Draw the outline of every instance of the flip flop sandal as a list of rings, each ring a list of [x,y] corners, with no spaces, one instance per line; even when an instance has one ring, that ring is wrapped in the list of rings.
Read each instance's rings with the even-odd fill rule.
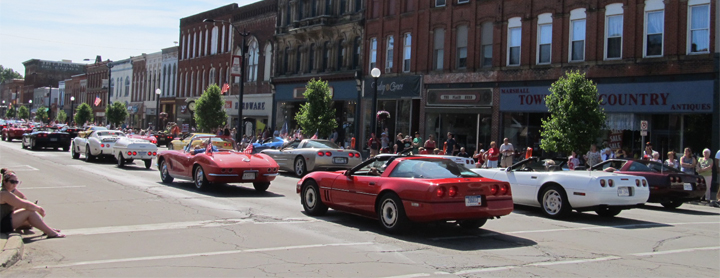
[[[49,239],[54,238],[65,238],[66,236],[66,235],[59,233],[58,234],[57,231],[55,236],[49,236],[48,234],[47,238]]]

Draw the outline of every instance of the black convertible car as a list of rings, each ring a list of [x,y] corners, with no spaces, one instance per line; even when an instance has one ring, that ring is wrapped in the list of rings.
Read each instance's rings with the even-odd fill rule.
[[[29,148],[35,150],[43,148],[52,148],[56,150],[61,147],[63,151],[69,151],[71,136],[66,132],[62,132],[55,128],[41,127],[37,127],[32,130],[32,132],[23,134],[22,141],[22,148],[26,149]]]

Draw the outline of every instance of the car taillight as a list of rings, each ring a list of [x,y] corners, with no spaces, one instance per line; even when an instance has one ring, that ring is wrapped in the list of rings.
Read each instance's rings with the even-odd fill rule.
[[[600,183],[601,187],[605,187],[606,183],[607,182],[603,179],[600,179]]]
[[[640,181],[641,180],[637,179],[635,181],[636,186],[639,187],[640,187]]]
[[[439,197],[443,197],[445,194],[446,189],[444,187],[440,186],[438,188],[437,186],[436,192],[436,196]]]
[[[448,190],[448,196],[453,197],[455,197],[457,194],[458,188],[455,186],[451,186]]]
[[[320,151],[320,152],[317,153],[318,156],[324,156],[324,153]]]
[[[614,187],[614,180],[610,179],[608,181],[608,186],[610,187]]]
[[[705,183],[704,179],[698,177],[697,179],[697,183]]]
[[[506,195],[508,191],[509,187],[507,184],[504,184],[500,186],[500,194],[502,195]]]
[[[101,144],[101,148],[104,148],[105,146],[105,144]]]
[[[642,182],[643,187],[647,187],[647,181],[643,179]]]
[[[499,186],[495,184],[496,185],[491,185],[490,188],[490,193],[491,195],[495,195],[497,194],[499,190]]]
[[[675,177],[674,176],[670,176],[669,178],[671,183],[674,183],[675,181]]]
[[[153,152],[152,155],[155,156],[158,154],[155,152]]]
[[[148,152],[148,156],[152,156],[152,152]]]
[[[332,153],[328,151],[329,152],[325,152],[326,157],[327,156],[331,156],[332,154]]]
[[[133,152],[133,156],[137,155],[137,152]]]

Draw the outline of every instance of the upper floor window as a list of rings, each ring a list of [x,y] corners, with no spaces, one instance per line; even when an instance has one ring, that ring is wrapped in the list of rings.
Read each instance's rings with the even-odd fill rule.
[[[692,1],[692,0],[688,2],[689,7],[688,12],[689,23],[688,21],[688,53],[709,53],[709,49],[710,31],[709,33],[710,25],[710,0],[698,0]]]
[[[219,28],[216,26],[214,26],[211,33],[211,55],[217,54],[218,50],[218,46]]]
[[[298,47],[295,52],[295,70],[297,74],[301,73],[301,67],[302,53],[300,50],[301,47]]]
[[[364,0],[355,0],[355,12],[357,12],[361,10],[362,8],[362,1]]]
[[[312,71],[314,68],[315,59],[315,55],[316,49],[315,44],[311,44],[308,51],[309,52],[309,56],[308,63],[307,72],[312,72]]]
[[[359,60],[361,55],[362,47],[361,48],[362,42],[361,37],[357,37],[354,41],[353,50],[354,48],[353,55],[353,62],[352,67],[355,68],[359,68]],[[355,0],[358,1],[360,0]]]
[[[403,43],[403,72],[410,72],[411,55],[412,43],[412,37],[410,33],[406,33],[404,36]]]
[[[442,70],[444,65],[444,40],[445,42],[444,35],[445,33],[443,28],[438,28],[434,30],[433,55],[433,70]]]
[[[622,49],[623,27],[623,11],[622,4],[618,3],[614,4],[606,5],[605,44],[605,59],[609,60],[612,59],[618,59],[622,58]]]
[[[446,0],[435,0],[435,7],[444,7],[446,4]]]
[[[311,0],[311,9],[310,13],[311,17],[313,17],[317,16],[317,2],[320,0]]]
[[[339,14],[342,15],[346,13],[347,4],[347,0],[340,0]]]
[[[218,83],[216,81],[216,79],[215,68],[211,68],[209,72],[209,80],[208,84],[210,85]]]
[[[369,70],[373,70],[372,69],[377,67],[377,39],[375,38],[371,38],[370,41],[370,57]]]
[[[458,5],[459,4],[468,3],[471,1],[467,0],[457,0]]]
[[[247,62],[248,66],[247,71],[248,69],[247,81],[251,82],[253,81],[257,81],[257,76],[259,56],[259,50],[257,41],[254,40],[250,42],[248,49],[248,58]]]
[[[288,68],[290,47],[286,47],[284,52],[283,55],[283,74],[287,73],[289,69]]]
[[[457,27],[456,50],[456,68],[463,69],[467,67],[467,58],[468,52],[467,54],[468,34],[468,28],[465,24]]]
[[[658,57],[663,55],[664,27],[664,4],[663,0],[645,0],[645,20],[644,57]]]
[[[551,63],[552,34],[552,16],[549,12],[538,16],[538,36],[537,59],[536,64],[547,64]]]
[[[386,60],[385,71],[387,72],[391,72],[393,67],[393,62],[394,58],[393,53],[394,55],[394,37],[390,35],[387,39],[386,52]]]
[[[493,22],[486,22],[482,24],[481,31],[481,47],[482,59],[481,63],[483,67],[492,67],[493,41]]]
[[[130,82],[129,77],[126,77],[125,82],[125,94],[123,95],[128,96],[129,96],[130,92]],[[117,95],[120,96],[120,94]]]
[[[570,22],[570,39],[571,37],[570,46],[570,61],[583,61],[585,58],[585,49],[586,27],[586,16],[585,9],[576,9],[571,11]]]
[[[338,43],[337,54],[336,69],[338,70],[342,68],[344,65],[346,54],[346,48],[344,47],[345,41],[346,40],[342,40]]]
[[[325,42],[323,52],[324,50],[323,61],[323,68],[324,70],[328,70],[330,67],[330,59],[331,47],[330,42]]]
[[[268,43],[265,48],[264,55],[264,76],[263,80],[265,81],[269,81],[271,76],[272,60],[273,55],[272,52],[272,48],[271,44]]]
[[[332,0],[325,0],[325,15],[332,15]]]
[[[520,17],[516,17],[508,20],[508,40],[507,63],[508,66],[516,66],[520,65],[520,55],[522,34],[521,27],[521,21]]]

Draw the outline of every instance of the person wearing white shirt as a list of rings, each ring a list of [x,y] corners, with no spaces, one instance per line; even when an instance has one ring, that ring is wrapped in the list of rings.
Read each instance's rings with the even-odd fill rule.
[[[514,149],[513,145],[510,143],[508,138],[504,138],[503,143],[500,147],[499,150],[501,154],[501,159],[500,163],[501,167],[508,168],[506,167],[511,167],[513,163],[513,159],[512,154],[513,156]]]
[[[611,150],[610,148],[605,148],[604,151],[601,156],[602,156],[602,161],[605,161],[609,159],[615,158],[614,154]]]

